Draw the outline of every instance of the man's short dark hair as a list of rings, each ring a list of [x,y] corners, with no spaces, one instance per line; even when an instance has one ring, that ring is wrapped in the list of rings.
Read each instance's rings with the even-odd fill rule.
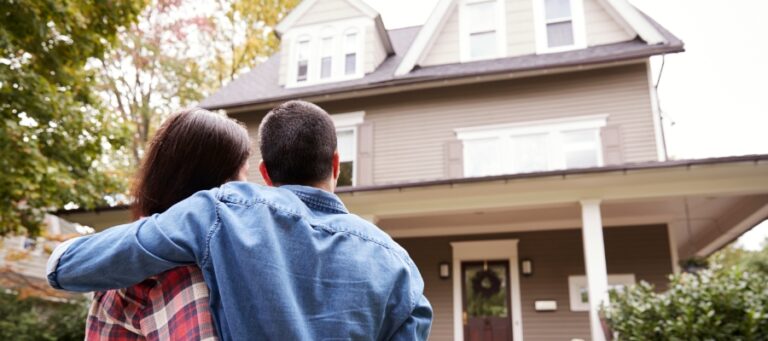
[[[317,105],[303,101],[289,101],[274,108],[266,115],[261,124],[259,132],[260,138],[260,150],[270,178],[274,185],[287,185],[292,184],[312,186],[328,179],[332,172],[332,159],[337,147],[337,141],[335,127],[330,115]]]

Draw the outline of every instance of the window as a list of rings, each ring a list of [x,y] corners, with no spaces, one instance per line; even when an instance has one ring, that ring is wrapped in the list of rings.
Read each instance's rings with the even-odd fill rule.
[[[352,186],[354,183],[354,166],[356,155],[356,143],[355,138],[356,136],[354,128],[349,128],[345,129],[341,129],[337,130],[337,142],[340,159],[340,172],[337,184],[339,186]]]
[[[321,42],[321,70],[320,79],[326,79],[332,77],[333,51],[333,37],[324,37]]]
[[[297,76],[296,78],[297,82],[302,82],[307,81],[308,77],[309,56],[310,40],[303,40],[298,42],[297,49]]]
[[[337,148],[340,158],[340,171],[337,186],[354,186],[356,182],[357,136],[357,127],[363,123],[364,116],[364,112],[354,112],[356,113],[337,114],[331,115],[336,128],[337,140]]]
[[[468,1],[464,6],[462,20],[462,25],[464,30],[466,55],[467,59],[472,60],[485,59],[497,57],[500,53],[499,46],[500,33],[498,29],[499,25],[499,19],[496,14],[500,11],[498,1],[494,0],[487,0],[485,1]]]
[[[537,17],[539,21],[540,29],[537,29],[538,36],[537,43],[540,51],[560,51],[584,46],[583,13],[583,7],[582,0],[535,0],[537,5]]]
[[[579,276],[568,276],[570,309],[572,311],[589,311],[589,299],[587,283],[587,277],[583,275]],[[636,280],[634,274],[608,274],[608,291],[612,291],[623,292],[626,288],[635,284]]]
[[[357,32],[351,31],[353,32],[349,32],[345,35],[344,54],[344,61],[345,65],[344,72],[345,75],[353,75],[357,73],[357,51],[358,47],[357,38]]]
[[[569,46],[574,44],[573,25],[570,0],[544,0],[545,4],[546,27],[548,47],[553,48],[551,47]]]
[[[500,126],[457,129],[457,134],[464,146],[464,172],[466,177],[472,177],[534,172],[551,170],[598,167],[602,165],[602,150],[600,136],[600,128],[606,125],[606,115],[522,123]]]

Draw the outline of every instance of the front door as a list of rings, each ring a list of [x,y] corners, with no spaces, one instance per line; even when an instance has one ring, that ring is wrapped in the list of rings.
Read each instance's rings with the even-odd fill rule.
[[[462,278],[463,321],[464,327],[464,341],[508,341],[512,339],[511,316],[509,291],[509,261],[504,259],[499,261],[469,262],[462,262],[461,274]]]

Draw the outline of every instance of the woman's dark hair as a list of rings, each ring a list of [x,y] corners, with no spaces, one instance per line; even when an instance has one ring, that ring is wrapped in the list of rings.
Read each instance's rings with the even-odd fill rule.
[[[240,170],[249,157],[251,144],[246,127],[231,119],[202,109],[191,109],[176,113],[166,120],[157,131],[145,153],[132,190],[134,201],[132,211],[135,218],[163,212],[178,202],[201,190],[211,189],[236,178]]]
[[[332,172],[332,160],[337,147],[337,139],[334,124],[329,114],[317,105],[303,101],[295,100],[281,104],[270,111],[262,121],[259,132],[260,138],[260,149],[262,158],[270,178],[275,185],[304,185],[311,186],[329,178]]]

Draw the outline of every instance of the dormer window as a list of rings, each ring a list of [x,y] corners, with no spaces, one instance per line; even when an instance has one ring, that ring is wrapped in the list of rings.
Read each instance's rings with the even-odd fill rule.
[[[321,70],[320,79],[326,79],[332,77],[333,65],[333,57],[334,51],[333,44],[334,40],[332,36],[322,38],[321,43],[321,59],[320,63],[321,65],[320,72]]]
[[[297,47],[297,74],[296,78],[297,82],[302,82],[307,81],[308,78],[309,64],[310,42],[307,38],[298,42]]]
[[[537,42],[540,52],[555,52],[585,47],[585,42],[583,24],[583,8],[582,0],[535,0],[537,4],[537,16],[540,22],[538,32]]]
[[[345,63],[344,74],[348,76],[351,75],[355,75],[357,72],[357,66],[358,46],[357,37],[358,35],[356,30],[351,30],[346,32],[344,42],[345,40],[344,49],[344,59]]]
[[[289,70],[287,86],[306,86],[324,83],[348,80],[362,77],[363,53],[364,43],[363,26],[349,23],[341,23],[340,25],[326,24],[319,26],[308,26],[295,30],[288,39],[293,39],[294,43],[290,47],[290,62],[292,66]]]
[[[463,0],[460,15],[460,20],[462,55],[462,60],[467,61],[497,58],[504,56],[504,43],[505,39],[504,34],[504,8],[503,1],[497,0]]]

